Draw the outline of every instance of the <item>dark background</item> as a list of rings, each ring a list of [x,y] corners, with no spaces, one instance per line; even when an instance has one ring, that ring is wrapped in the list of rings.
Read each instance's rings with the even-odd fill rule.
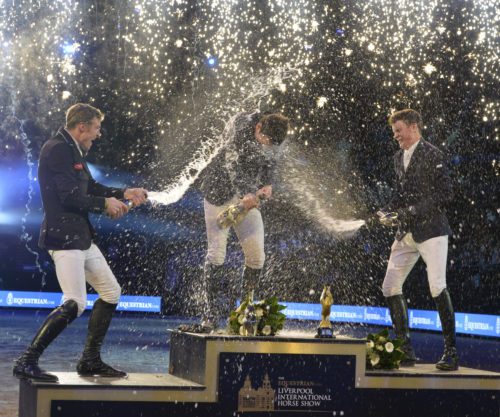
[[[97,216],[93,218],[101,237],[100,244],[126,294],[161,295],[167,314],[192,314],[206,247],[201,196],[198,190],[200,165],[185,171],[192,159],[203,159],[202,146],[212,150],[229,117],[243,110],[281,111],[291,118],[292,130],[283,152],[274,198],[263,207],[267,258],[261,291],[288,301],[316,302],[323,284],[331,282],[336,304],[383,305],[381,286],[394,231],[382,228],[362,229],[352,236],[339,235],[325,226],[325,219],[360,219],[374,212],[389,198],[393,181],[392,155],[398,149],[386,120],[393,109],[411,107],[421,111],[425,122],[424,137],[448,154],[456,193],[447,213],[454,233],[450,240],[448,282],[457,311],[498,314],[500,265],[499,230],[499,65],[498,6],[488,1],[451,1],[411,5],[390,2],[291,1],[285,2],[243,1],[135,2],[106,0],[68,5],[64,2],[3,2],[0,6],[0,289],[59,291],[49,256],[36,248],[41,211],[36,179],[36,162],[42,143],[64,123],[64,110],[77,101],[89,102],[104,111],[103,138],[95,143],[88,159],[97,169],[102,183],[139,185],[156,192],[187,179],[193,184],[182,199],[170,206],[140,207],[119,223]],[[433,309],[423,262],[417,263],[404,288],[411,308]],[[239,276],[242,260],[238,243],[230,240],[227,262],[235,280]]]

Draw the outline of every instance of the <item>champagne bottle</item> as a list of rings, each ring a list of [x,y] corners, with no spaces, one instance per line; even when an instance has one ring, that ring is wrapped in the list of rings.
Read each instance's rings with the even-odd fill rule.
[[[378,217],[380,223],[385,226],[390,227],[395,227],[399,225],[398,213],[394,212],[386,212],[381,210],[376,213]]]
[[[247,214],[248,214],[249,210],[245,208],[241,202],[236,204],[231,205],[221,212],[217,217],[217,222],[218,226],[222,229],[230,227],[235,225],[241,222]],[[257,195],[258,202],[260,202],[266,198],[262,195]]]

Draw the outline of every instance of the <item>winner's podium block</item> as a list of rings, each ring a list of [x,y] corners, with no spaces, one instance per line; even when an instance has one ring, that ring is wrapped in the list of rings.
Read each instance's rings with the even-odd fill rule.
[[[364,340],[343,338],[314,338],[314,333],[309,336],[246,337],[219,335],[203,335],[171,331],[169,375],[130,374],[128,379],[83,378],[74,373],[57,373],[61,383],[55,384],[21,381],[20,417],[57,417],[100,416],[104,417],[213,416],[293,416],[398,417],[403,413],[408,417],[415,416],[438,417],[497,417],[500,403],[500,373],[462,368],[455,372],[444,372],[436,370],[433,364],[422,365],[390,371],[367,371],[365,365],[366,345]]]

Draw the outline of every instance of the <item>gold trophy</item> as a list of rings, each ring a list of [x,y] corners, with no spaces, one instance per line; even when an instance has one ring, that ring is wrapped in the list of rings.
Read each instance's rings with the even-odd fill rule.
[[[316,338],[334,338],[332,325],[330,321],[331,306],[333,303],[333,297],[331,293],[329,285],[325,285],[320,298],[320,302],[322,306],[322,310],[321,315],[322,315],[322,319],[318,328]]]
[[[220,228],[224,229],[237,224],[242,221],[247,214],[249,210],[247,210],[241,202],[236,204],[231,205],[217,215],[217,223]],[[259,202],[259,203],[266,198],[260,194],[256,196]]]

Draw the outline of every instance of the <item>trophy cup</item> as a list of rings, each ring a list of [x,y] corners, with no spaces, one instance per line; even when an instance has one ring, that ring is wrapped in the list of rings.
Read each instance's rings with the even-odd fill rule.
[[[329,285],[325,285],[320,298],[320,302],[322,306],[322,310],[321,313],[322,319],[318,328],[316,338],[334,338],[332,325],[330,321],[331,306],[333,303],[333,297],[331,293]]]
[[[247,315],[247,320],[244,325],[244,335],[247,336],[255,336],[257,332],[257,318],[254,312],[252,312]]]
[[[247,336],[255,336],[257,332],[257,318],[253,304],[254,291],[252,288],[246,298],[247,305],[245,312],[246,320],[243,325],[243,331],[240,330],[240,335]],[[243,303],[235,310],[240,313],[242,309]]]

